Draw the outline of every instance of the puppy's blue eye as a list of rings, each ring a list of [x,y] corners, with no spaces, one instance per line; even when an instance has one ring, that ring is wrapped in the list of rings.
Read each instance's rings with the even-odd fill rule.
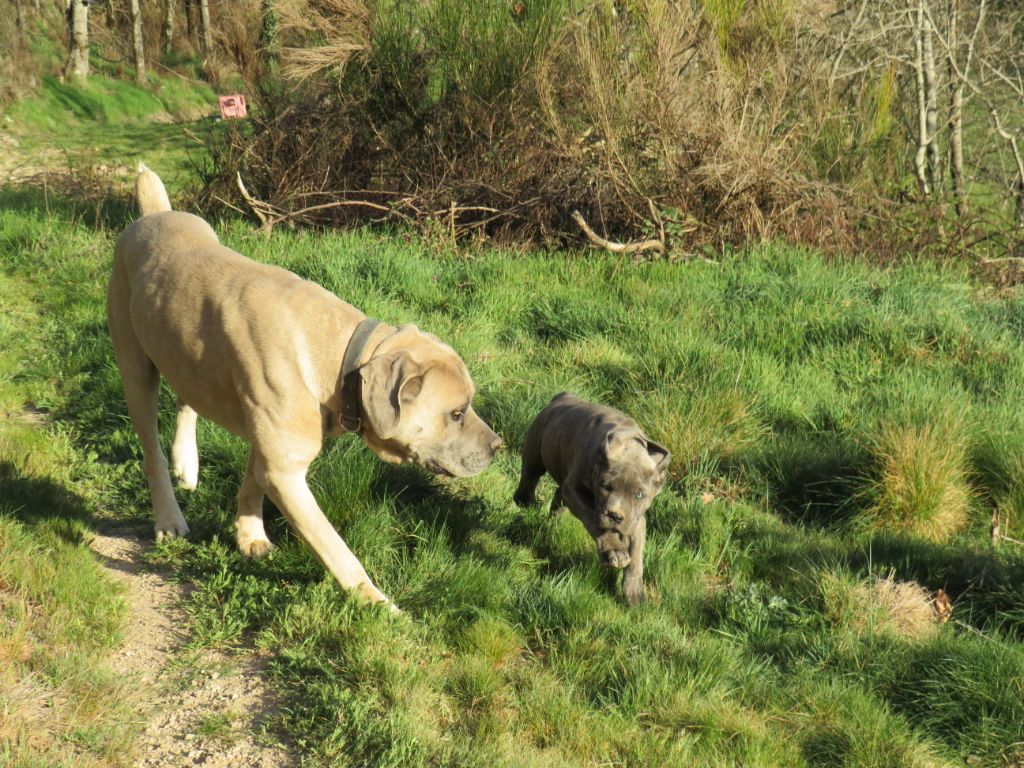
[[[460,410],[456,410],[451,413],[451,418],[454,422],[458,423],[462,421],[464,416],[464,412]]]
[[[645,494],[642,492],[638,492],[634,495],[637,500],[641,500],[645,498]]]

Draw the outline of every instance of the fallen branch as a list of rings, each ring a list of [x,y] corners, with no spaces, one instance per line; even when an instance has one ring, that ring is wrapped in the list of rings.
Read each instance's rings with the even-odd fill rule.
[[[338,207],[351,206],[366,207],[391,214],[395,212],[391,207],[372,202],[359,200],[341,200],[309,206],[293,211],[283,211],[267,203],[252,197],[244,185],[240,173],[236,173],[236,181],[241,195],[252,211],[261,222],[264,233],[269,236],[274,226],[279,222],[301,218],[310,213]]]
[[[664,253],[666,249],[664,239],[651,239],[626,243],[620,243],[614,242],[600,236],[590,228],[578,210],[574,210],[571,215],[573,219],[592,243],[613,253],[628,254],[634,254],[649,251]]]
[[[247,190],[243,182],[240,172],[236,172],[236,179],[237,185],[243,198],[250,208],[260,221],[265,234],[268,238],[275,222],[270,217],[263,209],[271,207],[266,204],[261,202],[252,197]]]

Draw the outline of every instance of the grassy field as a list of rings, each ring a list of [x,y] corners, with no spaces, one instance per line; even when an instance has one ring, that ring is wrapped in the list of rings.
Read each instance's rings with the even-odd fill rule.
[[[47,346],[48,330],[67,316],[34,303],[35,286],[11,275],[12,231],[6,218],[0,228],[4,267],[0,275],[0,458],[0,763],[18,768],[117,764],[135,738],[132,708],[137,699],[124,678],[118,676],[108,658],[121,640],[123,605],[118,587],[104,574],[86,544],[107,492],[111,468],[97,463],[97,455],[80,447],[75,424],[50,419],[65,400],[59,386],[63,375],[58,351]]]
[[[244,222],[218,224],[224,242],[260,260],[285,265],[387,322],[413,322],[454,344],[476,378],[480,414],[506,439],[508,449],[476,479],[442,482],[411,468],[384,465],[351,437],[329,443],[309,479],[322,507],[378,583],[407,613],[396,618],[348,599],[268,504],[268,533],[279,548],[263,562],[242,561],[233,548],[232,517],[247,450],[241,441],[201,421],[199,490],[180,496],[193,538],[154,546],[154,557],[197,585],[189,604],[196,646],[254,646],[266,651],[283,706],[276,725],[311,766],[876,766],[1015,765],[1024,759],[1024,549],[1009,541],[993,546],[988,529],[996,510],[1006,533],[1024,540],[1024,298],[973,284],[965,271],[922,264],[882,270],[771,244],[724,256],[719,263],[631,265],[597,253],[454,252],[400,232],[276,233],[268,240]],[[131,726],[116,727],[130,702],[104,664],[119,632],[119,602],[82,544],[95,526],[137,525],[151,515],[105,325],[104,293],[114,239],[127,214],[115,205],[104,214],[24,187],[0,191],[0,397],[0,757],[21,766],[126,763]],[[616,574],[599,569],[592,542],[572,516],[549,517],[550,481],[541,484],[539,505],[522,512],[510,501],[519,471],[517,452],[529,421],[553,394],[565,389],[621,407],[673,452],[672,480],[651,508],[646,558],[649,604],[630,611],[617,599]],[[44,731],[15,693],[27,679],[37,700],[63,703]],[[954,601],[953,621],[935,624],[926,596],[941,587]],[[163,392],[163,437],[171,440],[173,396]]]

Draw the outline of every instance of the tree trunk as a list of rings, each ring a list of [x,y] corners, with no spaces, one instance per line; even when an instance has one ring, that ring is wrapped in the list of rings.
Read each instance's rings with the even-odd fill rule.
[[[176,0],[165,0],[165,12],[163,30],[163,52],[170,55],[173,45],[174,21],[175,8]]]
[[[137,83],[144,84],[147,82],[146,75],[146,70],[142,23],[142,17],[140,7],[140,0],[130,0],[130,8],[132,24],[133,50],[133,59],[135,70],[135,79]]]
[[[939,189],[942,175],[938,136],[938,93],[933,40],[933,31],[930,19],[925,15],[922,26],[926,108],[927,152],[929,182],[933,190]]]
[[[67,17],[69,36],[69,52],[65,67],[65,76],[79,78],[88,76],[90,71],[89,58],[88,6],[81,0],[71,0],[67,8]]]
[[[926,196],[932,194],[927,169],[928,130],[927,119],[927,98],[923,41],[923,31],[925,19],[925,11],[924,0],[919,0],[917,17],[914,31],[915,51],[915,79],[918,111],[917,142],[917,147],[915,155],[915,174],[921,192]]]
[[[25,4],[25,0],[16,0],[16,18],[17,40],[19,45],[23,48],[27,47],[27,16]]]
[[[964,85],[957,72],[960,46],[960,32],[961,0],[950,0],[948,31],[949,45],[948,55],[949,59],[949,72],[951,95],[949,124],[950,146],[950,175],[956,213],[959,218],[966,214],[965,197],[963,143],[963,111]]]
[[[210,21],[209,0],[199,0],[202,41],[202,49],[205,57],[209,57],[213,49],[211,22]]]

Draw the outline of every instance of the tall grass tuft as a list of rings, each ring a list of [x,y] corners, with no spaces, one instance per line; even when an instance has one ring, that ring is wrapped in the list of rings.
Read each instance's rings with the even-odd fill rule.
[[[878,526],[894,530],[912,533],[934,541],[947,541],[967,523],[971,494],[967,481],[967,444],[959,428],[945,429],[931,425],[905,427],[888,426],[883,428],[872,447],[879,471],[868,492],[873,499],[868,512]]]

